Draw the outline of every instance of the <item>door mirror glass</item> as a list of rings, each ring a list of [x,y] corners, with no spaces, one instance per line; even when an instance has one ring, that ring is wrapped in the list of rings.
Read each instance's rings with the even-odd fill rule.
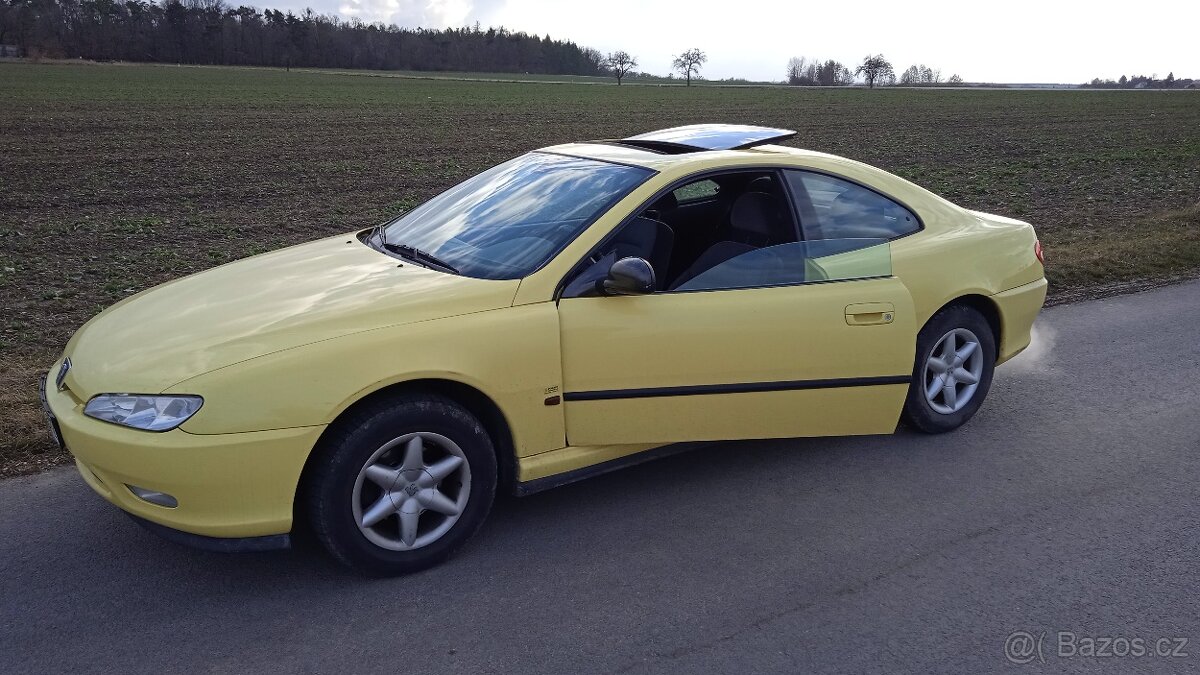
[[[654,270],[648,261],[642,258],[634,257],[625,257],[614,262],[609,269],[607,277],[599,282],[598,289],[602,295],[637,295],[653,293],[656,287]]]

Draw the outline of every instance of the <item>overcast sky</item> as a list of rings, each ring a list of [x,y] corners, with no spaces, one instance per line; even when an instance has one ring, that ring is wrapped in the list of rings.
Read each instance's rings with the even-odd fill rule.
[[[789,0],[603,0],[586,2],[542,0],[294,0],[245,0],[247,4],[300,11],[308,5],[318,12],[410,27],[496,26],[569,40],[606,52],[623,48],[639,58],[639,70],[666,75],[673,56],[690,47],[700,47],[710,58],[702,73],[709,78],[783,79],[789,56],[833,58],[850,65],[858,62],[868,53],[883,52],[899,73],[915,62],[941,68],[944,77],[958,72],[966,81],[1079,83],[1094,78],[1136,74],[1200,78],[1200,0],[1119,2],[1064,0],[931,1],[861,0],[852,2]]]

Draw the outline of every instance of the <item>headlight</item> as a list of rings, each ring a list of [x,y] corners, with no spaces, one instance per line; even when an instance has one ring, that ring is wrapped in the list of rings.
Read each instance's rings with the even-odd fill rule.
[[[104,421],[150,431],[166,431],[177,427],[197,412],[203,404],[203,399],[198,396],[166,396],[123,394],[100,394],[90,399],[83,410],[86,415]]]

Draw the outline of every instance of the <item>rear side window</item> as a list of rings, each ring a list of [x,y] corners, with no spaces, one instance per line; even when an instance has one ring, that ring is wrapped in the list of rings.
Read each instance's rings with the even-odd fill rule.
[[[921,224],[912,212],[889,198],[852,182],[823,174],[797,170],[786,170],[787,179],[800,216],[803,233],[806,240],[845,239],[891,239],[918,231]]]
[[[706,179],[691,183],[675,190],[674,195],[678,202],[696,201],[714,198],[717,194],[719,190],[718,184],[711,180]]]

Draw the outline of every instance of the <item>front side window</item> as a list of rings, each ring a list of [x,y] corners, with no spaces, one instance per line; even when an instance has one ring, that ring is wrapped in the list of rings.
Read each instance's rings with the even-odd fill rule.
[[[637,257],[645,259],[654,271],[656,291],[673,291],[703,272],[735,257],[754,250],[797,241],[798,231],[781,177],[775,169],[744,169],[710,175],[683,185],[647,204],[608,238],[565,286],[564,297],[596,294],[596,281],[603,279],[612,263],[624,257]]]
[[[718,184],[713,180],[705,179],[688,184],[675,190],[673,193],[677,202],[681,203],[706,200],[716,198],[720,188]]]
[[[794,242],[759,248],[733,257],[702,272],[674,288],[675,292],[763,287],[881,277],[891,275],[891,256],[889,243],[882,239],[832,239],[828,240]]]
[[[794,209],[790,200],[801,200],[785,181],[829,178],[820,174],[778,169],[747,169],[712,175],[674,189],[669,196],[648,204],[604,242],[587,263],[567,282],[562,296],[568,298],[599,294],[598,284],[617,260],[626,257],[644,258],[654,271],[656,292],[681,292],[755,288],[886,277],[892,274],[890,241],[894,230],[867,231],[833,227],[838,221],[827,217],[828,231],[819,233],[815,204],[803,193],[804,207]],[[875,193],[848,182],[830,178],[837,183],[813,183],[822,214],[827,214],[837,199],[867,201],[857,190],[893,205],[882,209],[895,220],[874,221],[903,223],[912,213]],[[678,197],[691,189],[710,196],[688,201]],[[808,238],[799,241],[795,214]]]
[[[913,213],[893,200],[852,182],[823,174],[799,170],[786,170],[785,174],[800,217],[804,238],[809,241],[831,239],[890,239],[918,231],[921,225]]]
[[[385,241],[391,246],[410,246],[445,262],[463,275],[488,279],[511,279],[524,277],[541,266],[621,198],[654,174],[648,169],[582,158],[535,152],[518,157],[470,178],[384,226]]]

